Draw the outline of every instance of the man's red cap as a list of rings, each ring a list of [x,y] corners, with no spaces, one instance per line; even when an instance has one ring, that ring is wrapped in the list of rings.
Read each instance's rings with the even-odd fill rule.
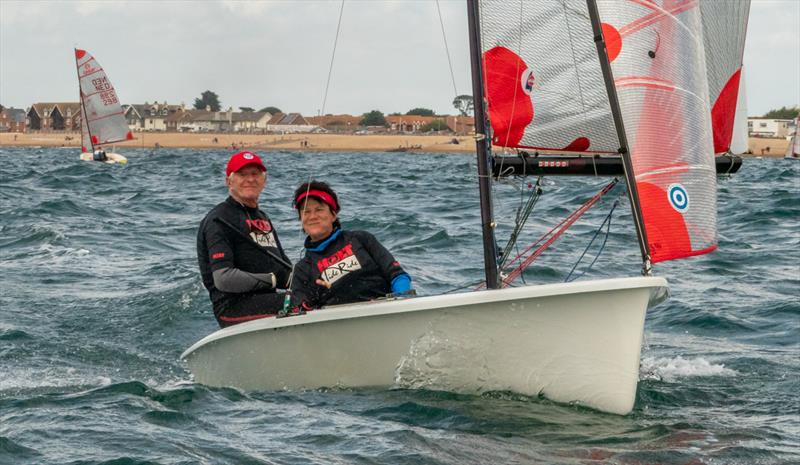
[[[251,165],[257,165],[261,171],[266,171],[266,168],[259,156],[251,152],[244,151],[232,155],[227,164],[226,172],[226,176],[230,176],[232,173],[237,172],[246,166]]]

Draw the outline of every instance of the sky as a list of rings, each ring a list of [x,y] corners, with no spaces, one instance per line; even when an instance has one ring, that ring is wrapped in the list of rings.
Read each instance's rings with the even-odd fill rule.
[[[376,109],[388,114],[423,106],[443,115],[456,113],[451,103],[456,94],[472,94],[465,0],[440,0],[441,23],[434,0],[347,0],[344,5],[338,41],[333,53],[341,4],[339,0],[257,1],[212,0],[202,1],[82,1],[0,0],[0,105],[25,108],[36,102],[77,101],[78,92],[73,47],[85,49],[103,66],[123,103],[165,102],[190,106],[204,90],[216,91],[224,108],[276,106],[285,112],[298,112],[308,116],[324,113],[362,114]],[[748,115],[755,116],[783,106],[800,105],[800,0],[752,0],[744,60]],[[452,78],[442,32],[443,24],[453,72]]]

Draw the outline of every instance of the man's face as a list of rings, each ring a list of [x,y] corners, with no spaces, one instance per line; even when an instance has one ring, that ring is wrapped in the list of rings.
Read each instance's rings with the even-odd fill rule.
[[[226,180],[227,185],[233,198],[242,203],[251,205],[258,202],[259,197],[266,184],[266,172],[261,170],[257,165],[248,165],[238,171],[231,174]]]

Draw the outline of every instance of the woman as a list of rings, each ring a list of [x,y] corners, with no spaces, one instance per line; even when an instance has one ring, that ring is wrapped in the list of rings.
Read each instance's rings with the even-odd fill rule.
[[[291,288],[293,313],[301,312],[324,306],[371,300],[391,293],[402,294],[411,290],[411,279],[389,252],[368,232],[342,230],[338,217],[340,207],[337,195],[327,183],[317,181],[302,184],[294,193],[294,204],[306,234],[304,258],[295,265]]]

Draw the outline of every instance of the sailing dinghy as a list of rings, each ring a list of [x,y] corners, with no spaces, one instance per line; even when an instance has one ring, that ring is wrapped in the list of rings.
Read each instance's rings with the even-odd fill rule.
[[[791,159],[800,160],[800,117],[796,117],[794,121],[795,130],[790,140],[786,150],[784,158]]]
[[[630,2],[583,0],[536,1],[470,0],[468,4],[475,109],[477,158],[486,281],[483,291],[333,306],[286,318],[265,318],[222,329],[196,342],[182,354],[197,382],[213,386],[232,386],[250,390],[303,389],[326,387],[396,386],[473,393],[508,391],[586,406],[605,412],[628,414],[634,406],[646,312],[668,296],[667,280],[652,275],[651,264],[711,252],[716,248],[716,178],[710,106],[699,7],[696,1],[675,0]],[[611,154],[621,156],[645,276],[516,287],[511,283],[525,268],[509,268],[513,260],[498,259],[492,201],[492,164],[502,163],[491,155],[492,144],[510,148],[576,151]],[[529,264],[539,251],[516,261]]]
[[[84,50],[75,49],[76,64],[78,76],[81,110],[81,160],[93,161],[95,151],[106,145],[133,139],[114,88],[105,72],[94,57]],[[108,152],[104,162],[110,164],[127,164],[127,158],[122,155]]]

